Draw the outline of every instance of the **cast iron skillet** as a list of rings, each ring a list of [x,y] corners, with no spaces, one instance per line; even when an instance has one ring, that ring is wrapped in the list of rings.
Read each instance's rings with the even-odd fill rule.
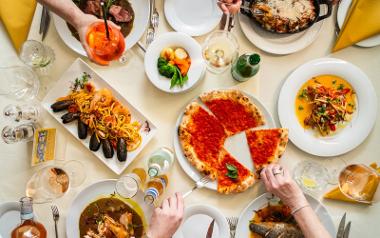
[[[240,10],[242,14],[248,16],[262,28],[270,32],[278,34],[292,34],[300,32],[305,30],[309,28],[315,23],[320,21],[326,18],[330,17],[330,16],[332,12],[332,4],[330,0],[313,0],[316,16],[314,20],[310,22],[309,23],[306,27],[298,29],[298,30],[291,32],[278,32],[274,30],[269,30],[262,26],[255,18],[252,14],[251,11],[244,9],[243,8]],[[242,5],[248,8],[250,8],[253,3],[257,1],[258,0],[242,0]],[[326,14],[324,15],[320,15],[320,6],[322,5],[326,5],[328,9]]]

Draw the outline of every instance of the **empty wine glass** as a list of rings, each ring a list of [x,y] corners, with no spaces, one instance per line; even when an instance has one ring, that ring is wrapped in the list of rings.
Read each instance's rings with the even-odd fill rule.
[[[27,65],[33,68],[38,73],[42,75],[44,75],[48,74],[55,59],[55,55],[53,49],[48,46],[43,44],[43,43],[33,40],[27,40],[29,41],[25,41],[21,47],[19,56],[22,61]]]
[[[26,66],[14,66],[10,67],[0,67],[0,81],[3,86],[0,89],[0,95],[17,100],[31,101],[33,99],[37,96],[40,84],[38,77],[33,70]]]
[[[235,37],[231,32],[225,31],[215,31],[208,36],[205,41],[202,48],[202,54],[207,66],[208,70],[213,73],[220,74],[227,70],[235,59],[237,58],[238,54],[239,46],[237,41]]]

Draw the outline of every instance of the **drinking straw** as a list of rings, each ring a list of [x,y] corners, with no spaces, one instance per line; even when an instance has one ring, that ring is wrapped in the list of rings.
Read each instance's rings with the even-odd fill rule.
[[[106,17],[106,12],[104,3],[103,1],[99,4],[101,4],[102,8],[103,17],[105,25],[106,31],[106,35],[108,40],[110,40],[108,25]]]

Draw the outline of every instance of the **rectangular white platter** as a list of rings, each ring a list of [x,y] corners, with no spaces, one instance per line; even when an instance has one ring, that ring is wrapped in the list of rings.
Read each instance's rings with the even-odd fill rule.
[[[44,109],[47,111],[73,135],[78,140],[84,145],[86,149],[89,149],[90,134],[86,139],[82,140],[78,138],[77,125],[77,120],[67,124],[62,124],[61,116],[68,111],[65,111],[54,113],[50,107],[55,102],[57,98],[68,95],[70,92],[70,87],[75,79],[81,77],[84,71],[91,75],[91,82],[94,84],[97,90],[104,88],[109,89],[112,93],[122,104],[128,108],[132,116],[132,121],[138,121],[141,125],[140,133],[142,137],[142,141],[139,147],[133,151],[128,151],[127,161],[123,162],[119,162],[115,153],[113,157],[114,158],[106,159],[101,148],[93,154],[109,168],[115,173],[119,175],[128,167],[142,150],[154,136],[157,130],[156,126],[137,109],[132,105],[99,75],[87,64],[85,62],[78,58],[64,73],[59,80],[46,96],[41,103]],[[146,130],[146,122],[149,124],[150,130]]]

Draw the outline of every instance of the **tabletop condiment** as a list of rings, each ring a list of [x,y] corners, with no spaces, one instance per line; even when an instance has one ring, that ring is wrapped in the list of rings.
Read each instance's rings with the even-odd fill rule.
[[[35,131],[37,129],[37,125],[32,122],[28,122],[30,123],[27,123],[15,126],[5,126],[2,131],[2,138],[5,143],[10,144],[18,142],[25,142],[33,140]]]
[[[37,121],[39,116],[39,108],[35,105],[29,104],[19,105],[12,104],[8,105],[4,108],[3,113],[4,118],[17,122],[21,121],[22,120]]]
[[[168,178],[166,175],[162,175],[153,178],[149,180],[147,184],[147,188],[145,191],[144,202],[148,204],[155,204],[155,203],[159,197],[163,194],[168,184]]]
[[[28,197],[24,197],[20,199],[21,212],[20,210],[20,213],[21,223],[12,231],[11,236],[13,238],[46,238],[47,236],[47,232],[44,226],[40,223],[34,219],[33,208],[33,202],[32,198]]]
[[[231,70],[232,75],[235,80],[242,82],[246,81],[258,73],[259,69],[260,56],[257,54],[243,54],[234,62],[232,67]]]
[[[148,162],[148,173],[150,177],[154,177],[168,172],[172,166],[174,162],[174,155],[173,151],[166,147],[162,147],[153,152],[152,155],[149,157]]]

